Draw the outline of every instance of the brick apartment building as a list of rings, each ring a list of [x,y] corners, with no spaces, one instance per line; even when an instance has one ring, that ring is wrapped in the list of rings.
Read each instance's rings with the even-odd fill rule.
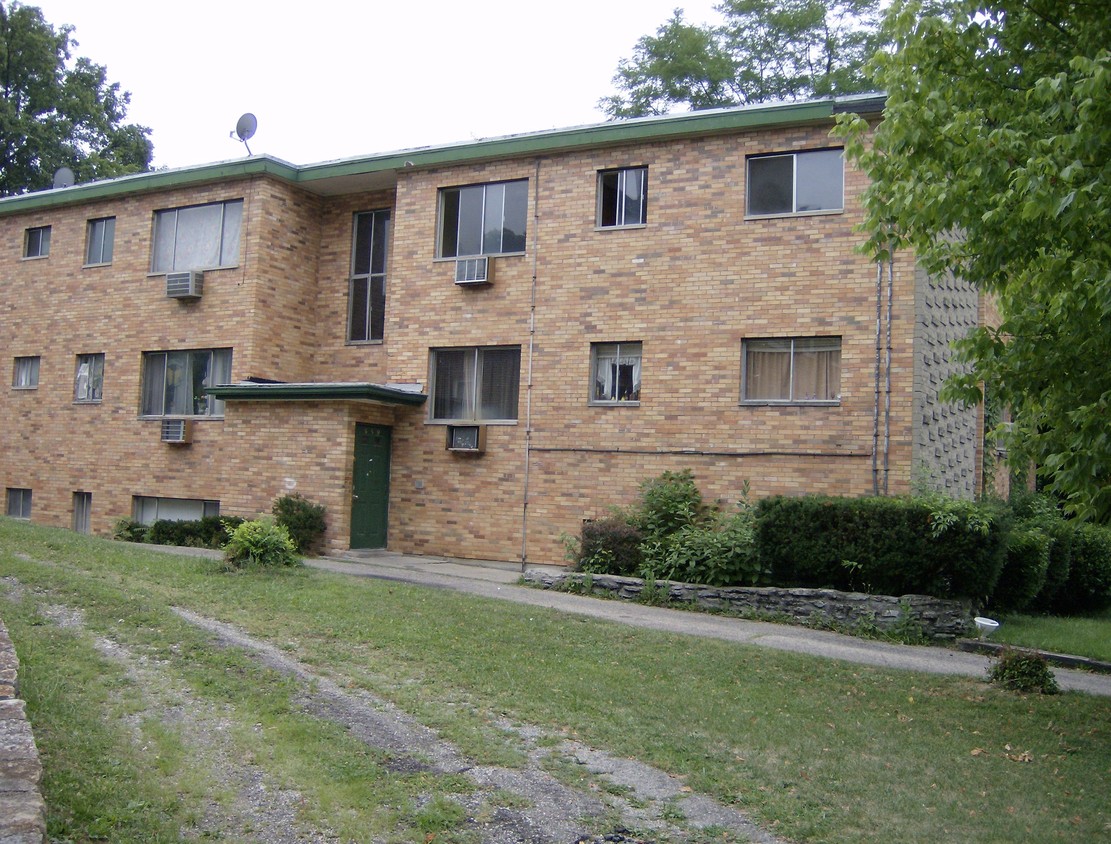
[[[265,156],[84,184],[0,200],[0,353],[11,363],[11,386],[0,390],[0,476],[9,516],[106,535],[120,516],[151,519],[266,513],[274,498],[292,490],[327,506],[329,548],[385,547],[406,552],[546,562],[562,560],[560,536],[632,499],[640,482],[664,471],[691,468],[706,498],[735,502],[747,480],[753,494],[907,492],[915,479],[966,497],[980,485],[979,413],[940,404],[936,392],[949,369],[948,342],[982,318],[976,293],[955,282],[932,285],[906,256],[879,266],[857,251],[864,181],[829,134],[838,110],[880,115],[881,100],[850,98],[685,114],[514,136],[299,167]]]

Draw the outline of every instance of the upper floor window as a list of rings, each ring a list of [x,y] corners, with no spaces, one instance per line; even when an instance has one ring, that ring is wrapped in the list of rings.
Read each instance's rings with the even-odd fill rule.
[[[35,356],[15,357],[12,387],[20,389],[28,389],[37,388],[39,381],[40,357]]]
[[[843,152],[839,149],[813,151],[752,157],[747,160],[747,214],[752,215],[778,215],[822,211],[843,210]]]
[[[743,341],[743,382],[742,399],[747,402],[768,403],[831,403],[840,401],[841,337],[813,337],[805,338],[750,339]]]
[[[513,181],[444,189],[440,191],[439,257],[444,258],[524,252],[526,243],[526,223],[528,196],[528,180]]]
[[[6,488],[6,515],[13,518],[26,519],[31,518],[32,498],[32,490],[23,488]]]
[[[647,221],[647,167],[634,167],[600,172],[598,176],[597,223],[599,227],[643,226]]]
[[[115,221],[114,216],[105,218],[89,220],[87,225],[86,252],[85,261],[86,265],[111,264],[113,257]]]
[[[431,350],[432,404],[431,419],[435,421],[516,421],[518,417],[520,347],[471,347]]]
[[[142,416],[224,416],[224,401],[206,394],[205,389],[210,386],[225,385],[230,382],[232,349],[225,349],[149,352],[143,354]]]
[[[642,348],[640,341],[630,343],[621,343],[591,344],[593,383],[591,397],[592,403],[601,404],[629,402],[639,402],[640,395]]]
[[[84,354],[77,356],[75,379],[74,398],[75,402],[88,403],[100,402],[102,398],[104,367],[104,354]]]
[[[239,245],[243,200],[240,199],[155,212],[152,272],[156,273],[207,269],[234,266],[239,261]]]
[[[48,256],[50,250],[51,230],[50,226],[26,228],[25,236],[23,258],[36,258]]]
[[[387,209],[355,214],[349,293],[348,342],[381,341],[384,335],[385,284],[390,213]]]

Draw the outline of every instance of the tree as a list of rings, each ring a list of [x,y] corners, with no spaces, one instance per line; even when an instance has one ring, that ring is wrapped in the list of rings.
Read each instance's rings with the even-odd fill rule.
[[[860,92],[872,89],[861,68],[881,45],[877,22],[879,0],[725,0],[718,8],[726,20],[722,26],[697,27],[684,22],[681,9],[652,36],[644,36],[637,42],[632,59],[621,59],[614,83],[622,92],[602,99],[598,106],[613,119],[664,113],[677,106],[698,109]]]
[[[44,20],[40,9],[0,1],[0,165],[0,197],[50,187],[54,172],[63,165],[72,168],[80,182],[147,170],[153,157],[148,127],[123,123],[131,96],[116,83],[108,83],[106,69],[84,57],[72,60],[71,49],[78,45],[71,37],[73,28],[67,24],[56,29]]]
[[[885,23],[896,49],[875,58],[877,82],[889,93],[883,120],[870,137],[862,119],[846,117],[841,128],[849,152],[873,180],[864,197],[869,235],[866,248],[881,259],[892,249],[909,247],[926,270],[935,275],[957,274],[992,296],[1001,316],[998,327],[981,326],[957,346],[969,370],[948,383],[944,395],[951,400],[980,401],[981,385],[1012,410],[1014,426],[1000,432],[1016,467],[1033,460],[1043,481],[1077,516],[1111,521],[1111,209],[1108,196],[1111,165],[1111,17],[1102,3],[1073,0],[896,0]]]

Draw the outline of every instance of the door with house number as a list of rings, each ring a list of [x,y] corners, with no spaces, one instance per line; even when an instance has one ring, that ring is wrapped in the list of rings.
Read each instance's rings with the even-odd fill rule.
[[[351,548],[386,548],[389,490],[391,438],[391,428],[384,426],[357,423],[355,436],[351,515]]]

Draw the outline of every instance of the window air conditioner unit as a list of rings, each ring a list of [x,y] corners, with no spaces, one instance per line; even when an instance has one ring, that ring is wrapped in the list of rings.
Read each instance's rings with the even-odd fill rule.
[[[167,419],[162,421],[161,426],[161,438],[162,442],[172,444],[189,444],[192,440],[192,421],[180,419]]]
[[[462,286],[487,284],[492,282],[493,262],[490,257],[476,257],[472,258],[461,258],[456,260],[455,271],[455,283]]]
[[[480,454],[485,451],[486,441],[486,427],[479,425],[471,426],[449,426],[447,430],[447,449],[452,452],[474,454]]]
[[[202,297],[203,287],[203,271],[188,271],[186,272],[174,272],[166,274],[166,294],[167,298],[184,299],[196,299]]]

